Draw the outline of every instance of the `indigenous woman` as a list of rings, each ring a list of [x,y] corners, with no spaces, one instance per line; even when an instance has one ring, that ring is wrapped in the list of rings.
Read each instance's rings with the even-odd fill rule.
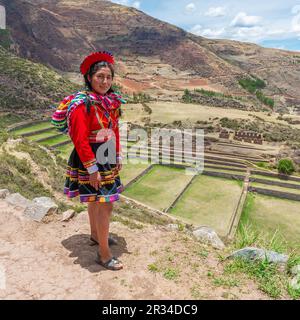
[[[88,203],[88,211],[91,230],[91,241],[99,245],[96,262],[111,270],[118,270],[123,268],[122,263],[111,253],[109,245],[116,244],[116,240],[109,237],[109,225],[113,207],[113,202],[119,200],[119,194],[124,190],[120,179],[119,172],[122,168],[120,150],[120,141],[118,121],[120,114],[120,105],[124,102],[119,94],[114,93],[112,86],[114,75],[114,57],[107,51],[93,53],[86,57],[80,66],[80,70],[85,80],[87,91],[79,92],[68,99],[67,117],[68,131],[73,143],[74,147],[69,159],[64,193],[71,198],[79,196],[81,202]]]

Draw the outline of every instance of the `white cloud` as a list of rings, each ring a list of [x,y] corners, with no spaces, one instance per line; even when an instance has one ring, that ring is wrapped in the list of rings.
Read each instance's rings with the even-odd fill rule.
[[[263,27],[257,26],[253,27],[246,27],[236,28],[232,34],[232,37],[238,40],[246,41],[255,40],[257,41],[264,38],[266,31]]]
[[[230,26],[237,27],[253,27],[257,25],[261,20],[262,18],[258,16],[249,16],[245,13],[243,12],[239,12],[232,21],[231,20]]]
[[[202,26],[197,24],[198,25],[195,25],[188,31],[196,35],[201,35],[202,30]]]
[[[185,10],[186,13],[193,13],[196,9],[196,7],[194,3],[188,3],[190,4],[186,5]]]
[[[110,0],[108,1],[114,2],[114,3],[128,6],[129,4],[128,0]]]
[[[210,7],[206,13],[205,11],[205,16],[215,17],[219,17],[224,16],[226,15],[225,11],[225,7]]]
[[[211,28],[202,29],[204,28],[200,25],[195,25],[188,31],[196,35],[201,36],[207,37],[210,38],[215,38],[220,36],[224,34],[225,32],[225,28],[217,29],[209,29]]]
[[[258,43],[259,42],[268,39],[277,39],[277,40],[281,39],[285,39],[290,34],[288,28],[278,28],[278,29],[273,26],[256,26],[252,27],[230,28],[226,30],[226,37],[230,38],[231,39],[243,41],[254,42]]]
[[[296,15],[292,18],[291,25],[291,31],[297,33],[299,33],[300,31],[300,5],[297,5],[293,7],[292,12],[292,13]]]
[[[296,5],[292,8],[291,12],[292,14],[296,14],[300,13],[300,5]]]
[[[203,25],[196,24],[188,31],[196,35],[205,37],[210,38],[219,38],[236,40],[240,41],[255,42],[257,43],[263,40],[268,39],[285,39],[287,34],[289,33],[289,28],[277,28],[264,26],[244,27],[239,27],[241,28],[233,27],[212,28],[201,26]]]
[[[134,1],[132,4],[132,6],[138,9],[139,9],[141,4],[140,1]]]
[[[210,38],[215,38],[220,36],[224,34],[225,32],[225,28],[222,28],[218,30],[216,29],[213,30],[208,28],[209,29],[204,29],[202,33],[202,36]]]
[[[122,5],[127,6],[135,7],[135,8],[139,9],[141,4],[141,2],[139,1],[122,0],[121,0],[108,0],[111,2]]]

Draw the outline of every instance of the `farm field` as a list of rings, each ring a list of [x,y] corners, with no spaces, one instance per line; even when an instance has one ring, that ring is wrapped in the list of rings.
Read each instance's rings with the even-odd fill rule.
[[[277,123],[287,125],[286,121],[277,119],[279,115],[278,113],[273,113],[269,115],[265,112],[244,111],[237,109],[230,109],[214,107],[196,104],[189,104],[177,102],[152,102],[146,104],[153,110],[150,115],[143,110],[143,106],[140,104],[127,104],[124,108],[124,114],[123,121],[142,122],[144,117],[150,117],[150,122],[171,123],[174,121],[195,120],[207,121],[216,118],[216,114],[218,118],[228,117],[231,119],[255,119],[255,117],[259,117],[269,122]],[[300,124],[292,124],[291,126],[295,128],[300,128]]]
[[[120,176],[123,183],[125,185],[133,179],[139,174],[147,168],[150,164],[149,164],[145,162],[140,162],[136,164],[129,162],[125,164],[123,164],[122,169],[120,173]]]
[[[290,247],[295,248],[300,252],[300,213],[300,203],[297,201],[276,198],[269,196],[252,193],[247,196],[246,204],[248,202],[247,210],[244,210],[241,220],[242,223],[248,222],[252,224],[256,230],[265,232],[270,239],[277,229],[279,234],[287,241]]]
[[[185,174],[185,169],[173,168],[165,166],[155,165],[152,169],[142,177],[135,183],[127,188],[123,194],[127,196],[137,200],[146,204],[156,209],[163,210],[169,207],[193,176]]]
[[[69,136],[65,135],[62,134],[62,135],[55,137],[51,138],[51,137],[48,139],[41,142],[39,143],[46,146],[51,146],[61,142],[68,141],[70,140]]]
[[[28,136],[27,138],[30,140],[34,141],[38,141],[37,140],[49,137],[59,134],[56,129],[51,129],[51,130],[36,134]]]
[[[50,122],[44,122],[30,125],[23,128],[18,129],[11,131],[15,134],[20,135],[38,130],[49,128],[53,128],[53,127]]]
[[[206,225],[212,227],[220,236],[226,236],[228,232],[230,221],[238,202],[242,189],[242,182],[233,180],[207,176],[203,175],[199,175],[192,183],[177,203],[174,208],[170,210],[170,214],[183,218],[196,225]]]

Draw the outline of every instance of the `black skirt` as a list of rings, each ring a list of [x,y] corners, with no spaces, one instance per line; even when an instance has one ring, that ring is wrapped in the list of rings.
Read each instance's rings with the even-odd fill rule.
[[[119,194],[125,189],[121,181],[116,164],[103,161],[101,164],[97,162],[98,170],[101,176],[101,185],[98,190],[97,190],[89,184],[89,173],[84,167],[75,148],[74,148],[69,158],[68,163],[64,191],[68,198],[80,197],[80,202],[113,202],[119,200]],[[102,143],[92,143],[91,146],[96,158],[97,150]]]

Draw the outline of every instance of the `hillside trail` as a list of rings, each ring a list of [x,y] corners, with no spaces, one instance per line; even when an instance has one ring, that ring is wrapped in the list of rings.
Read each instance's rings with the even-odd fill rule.
[[[209,272],[216,277],[222,275],[223,267],[219,260],[217,251],[192,239],[182,232],[171,230],[164,226],[144,224],[142,229],[132,229],[128,226],[118,221],[112,222],[110,230],[113,237],[118,240],[118,245],[111,247],[113,254],[123,262],[124,268],[119,271],[106,270],[95,262],[97,246],[90,246],[89,233],[89,225],[87,212],[82,212],[67,222],[61,222],[61,215],[53,215],[44,223],[35,222],[24,217],[22,208],[10,205],[4,200],[0,198],[0,270],[2,270],[2,288],[0,285],[0,299],[104,299],[113,300],[144,299],[148,300],[161,299],[269,299],[266,295],[257,289],[257,285],[247,279],[241,279],[240,285],[228,288],[213,285]]]

